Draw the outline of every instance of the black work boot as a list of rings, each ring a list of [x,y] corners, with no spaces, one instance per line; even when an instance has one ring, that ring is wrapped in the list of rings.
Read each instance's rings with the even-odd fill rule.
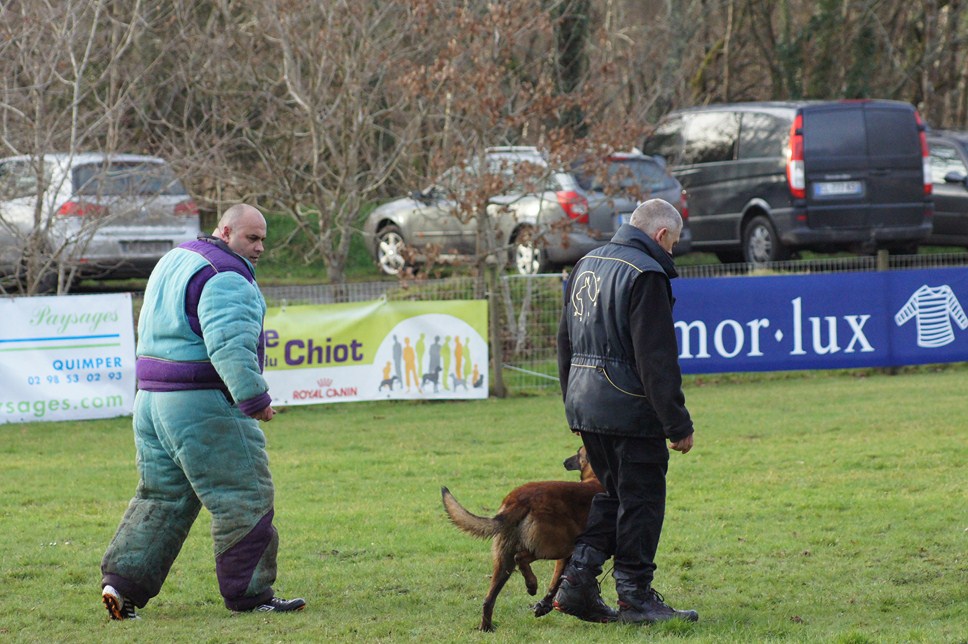
[[[585,544],[578,544],[568,565],[562,575],[559,588],[554,598],[553,604],[555,609],[585,621],[603,623],[616,621],[619,613],[605,604],[601,596],[597,578],[601,571],[601,566],[608,559],[607,555]]]
[[[691,610],[676,610],[665,603],[663,597],[644,580],[638,582],[633,578],[624,575],[616,569],[615,574],[619,608],[618,622],[645,624],[676,619],[694,622],[698,621],[698,612]]]

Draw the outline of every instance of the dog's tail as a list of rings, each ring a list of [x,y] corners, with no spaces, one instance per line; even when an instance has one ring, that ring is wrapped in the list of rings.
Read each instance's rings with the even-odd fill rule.
[[[451,493],[447,487],[441,487],[443,505],[452,522],[461,530],[476,537],[484,539],[494,537],[500,530],[500,522],[494,518],[482,517],[471,513],[462,506]]]

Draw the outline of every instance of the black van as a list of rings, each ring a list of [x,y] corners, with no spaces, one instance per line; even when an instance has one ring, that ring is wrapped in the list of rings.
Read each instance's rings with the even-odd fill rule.
[[[644,144],[645,153],[665,156],[673,173],[688,193],[693,250],[715,252],[723,262],[745,261],[756,263],[783,260],[801,248],[818,251],[847,250],[867,252],[880,248],[912,253],[932,230],[932,181],[924,126],[916,110],[908,103],[882,100],[845,100],[722,104],[674,111],[662,120]]]

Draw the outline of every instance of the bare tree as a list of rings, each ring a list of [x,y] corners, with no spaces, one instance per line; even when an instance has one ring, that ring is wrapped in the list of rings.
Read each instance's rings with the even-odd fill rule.
[[[25,199],[34,206],[27,214],[14,203],[0,210],[0,226],[4,234],[0,256],[5,273],[19,277],[11,286],[27,295],[53,288],[55,276],[58,292],[66,292],[78,269],[78,262],[93,233],[108,220],[89,217],[78,227],[65,233],[59,226],[57,208],[61,205],[42,198],[57,189],[42,160],[44,153],[61,152],[71,155],[87,150],[110,151],[121,146],[121,120],[125,111],[137,97],[134,93],[146,69],[126,67],[127,58],[141,30],[142,8],[138,0],[114,3],[103,0],[70,0],[62,2],[13,2],[0,6],[0,146],[7,155],[23,155],[32,172],[0,178],[0,186],[5,198]]]
[[[55,150],[144,151],[168,157],[210,209],[243,198],[289,215],[310,246],[304,259],[324,261],[329,281],[341,282],[361,217],[371,206],[433,178],[445,168],[479,156],[491,145],[528,144],[541,147],[555,164],[573,156],[635,146],[642,130],[670,108],[713,101],[876,96],[912,101],[937,125],[964,127],[968,116],[968,83],[963,72],[968,31],[961,0],[934,0],[922,4],[891,0],[764,1],[760,0],[526,0],[514,3],[476,3],[463,0],[370,0],[305,3],[294,0],[176,0],[158,4],[137,0],[16,0],[0,5],[0,146],[7,155]],[[49,232],[56,219],[51,211],[38,206],[26,230],[0,218],[11,247],[26,250],[23,271],[30,293],[56,268],[63,288],[69,282],[77,243],[51,248]],[[454,215],[477,224],[479,235],[475,271],[506,253],[509,240],[497,234],[499,214],[489,202],[507,176],[478,176]]]
[[[390,178],[411,158],[410,153],[421,136],[422,97],[415,97],[401,80],[412,60],[420,57],[426,46],[420,35],[419,3],[342,1],[319,4],[313,12],[302,11],[302,4],[272,0],[259,12],[274,65],[263,82],[276,84],[282,90],[273,97],[274,122],[246,132],[246,137],[261,162],[261,179],[272,196],[272,203],[289,214],[314,244],[314,249],[325,262],[330,282],[342,282],[352,236],[358,228],[365,205],[375,200]],[[285,141],[283,146],[262,146],[265,139]]]
[[[939,127],[963,127],[966,119],[965,95],[968,88],[963,70],[966,63],[965,45],[968,31],[964,25],[963,4],[958,0],[942,1],[932,0],[923,3],[923,49],[920,68],[920,92],[923,112],[930,124]]]
[[[612,38],[591,26],[598,17],[588,13],[588,3],[562,0],[483,5],[448,0],[333,2],[313,6],[285,1],[197,5],[181,0],[173,3],[166,25],[172,52],[189,52],[159,65],[167,81],[158,84],[161,98],[139,106],[139,117],[155,145],[193,176],[206,178],[205,191],[222,200],[227,192],[256,199],[272,209],[288,213],[301,233],[312,240],[312,256],[324,259],[329,281],[341,282],[352,239],[368,206],[483,152],[488,145],[533,143],[563,157],[562,148],[585,134],[585,148],[602,140],[603,131],[625,132],[642,120],[640,113],[631,118],[626,88],[609,80],[612,66],[633,47],[626,43],[606,61],[595,56],[596,45]],[[498,177],[490,177],[477,193],[472,186],[456,216],[479,223],[481,238],[478,266],[497,249],[486,241],[494,226],[487,221],[486,194]],[[581,47],[569,49],[560,45],[563,33],[582,33]],[[571,56],[567,86],[561,84],[561,52]],[[616,144],[630,148],[639,137],[631,136]],[[562,30],[562,25],[583,25],[582,29]]]

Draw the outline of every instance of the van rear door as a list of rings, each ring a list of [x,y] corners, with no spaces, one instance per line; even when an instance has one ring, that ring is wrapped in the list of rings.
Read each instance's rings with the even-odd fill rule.
[[[921,225],[925,217],[923,164],[917,121],[912,107],[901,103],[865,101],[802,106],[808,227],[814,228],[843,229]]]
[[[919,226],[925,219],[924,165],[918,125],[913,108],[905,105],[870,103],[865,105],[865,112],[870,166],[869,195],[871,204],[869,223],[872,227]]]

